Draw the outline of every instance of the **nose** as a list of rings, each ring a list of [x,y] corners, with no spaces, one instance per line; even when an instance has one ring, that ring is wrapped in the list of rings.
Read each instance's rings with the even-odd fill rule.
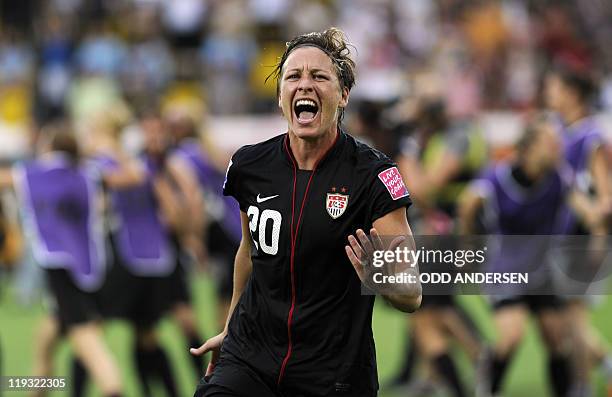
[[[307,75],[302,76],[299,81],[298,84],[298,91],[312,91],[313,87],[313,82],[310,76],[306,74]]]

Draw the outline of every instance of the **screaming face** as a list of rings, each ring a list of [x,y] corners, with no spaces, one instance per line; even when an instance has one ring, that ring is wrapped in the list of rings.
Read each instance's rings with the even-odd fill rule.
[[[337,76],[335,68],[329,56],[319,48],[306,46],[294,50],[288,57],[282,70],[279,97],[279,106],[288,122],[290,132],[304,139],[316,139],[336,132],[339,110],[348,104],[348,89],[342,88]]]

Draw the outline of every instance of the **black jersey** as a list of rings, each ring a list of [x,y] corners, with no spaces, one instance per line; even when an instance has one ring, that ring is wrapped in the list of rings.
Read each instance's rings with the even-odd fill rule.
[[[374,396],[378,387],[374,344],[371,327],[374,296],[362,296],[360,281],[345,252],[348,236],[361,227],[367,233],[375,220],[396,209],[409,206],[411,202],[396,165],[387,156],[359,142],[345,132],[340,132],[333,145],[311,171],[299,170],[289,147],[288,135],[284,134],[258,144],[242,147],[232,157],[224,186],[224,194],[234,196],[249,219],[251,243],[252,274],[230,320],[228,334],[223,344],[220,362],[229,361],[248,366],[273,390],[282,390],[285,394],[328,395],[336,390],[355,396]]]

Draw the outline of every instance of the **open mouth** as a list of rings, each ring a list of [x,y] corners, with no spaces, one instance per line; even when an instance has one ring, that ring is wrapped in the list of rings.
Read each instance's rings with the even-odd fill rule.
[[[319,110],[318,105],[313,100],[307,99],[302,99],[295,102],[294,107],[294,112],[296,116],[299,123],[307,123],[312,121],[316,116]]]

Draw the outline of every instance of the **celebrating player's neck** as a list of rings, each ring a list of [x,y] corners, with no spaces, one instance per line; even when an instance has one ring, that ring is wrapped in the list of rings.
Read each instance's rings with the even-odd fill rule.
[[[302,170],[312,170],[317,162],[333,145],[336,139],[338,133],[338,129],[335,125],[330,131],[317,137],[301,138],[289,130],[288,134],[290,142],[290,148],[297,163],[298,168]]]

